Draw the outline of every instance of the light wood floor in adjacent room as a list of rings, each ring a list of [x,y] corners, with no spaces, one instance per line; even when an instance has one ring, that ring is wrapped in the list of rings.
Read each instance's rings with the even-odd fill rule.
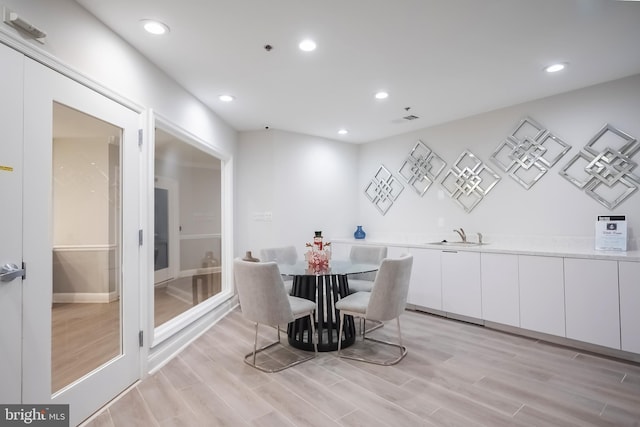
[[[242,356],[252,348],[253,326],[236,309],[189,346],[160,370],[135,386],[88,422],[87,426],[234,426],[319,426],[394,426],[640,426],[640,365],[594,356],[577,351],[499,332],[473,325],[415,312],[406,312],[402,317],[403,338],[409,350],[407,357],[396,366],[384,367],[336,358],[335,353],[320,353],[318,358],[275,374],[262,373],[243,363]],[[395,333],[395,321],[371,334],[390,338]],[[276,336],[273,329],[265,328],[263,338]],[[359,340],[352,351],[368,351]],[[292,356],[290,351],[279,351],[274,357]]]

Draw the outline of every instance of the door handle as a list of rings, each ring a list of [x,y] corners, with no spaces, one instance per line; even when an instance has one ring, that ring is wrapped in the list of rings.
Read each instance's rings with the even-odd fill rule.
[[[18,268],[18,266],[14,264],[4,264],[0,269],[0,282],[9,282],[13,280],[18,277],[23,278],[25,277],[25,268]]]

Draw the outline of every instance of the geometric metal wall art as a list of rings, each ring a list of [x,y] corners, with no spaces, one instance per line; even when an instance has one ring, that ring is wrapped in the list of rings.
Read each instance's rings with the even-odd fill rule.
[[[604,206],[611,210],[628,198],[640,187],[640,177],[632,173],[638,164],[632,158],[640,149],[640,143],[633,137],[607,123],[584,147],[579,153],[575,155],[559,173],[567,180]]]
[[[451,168],[446,174],[441,182],[441,186],[447,191],[448,195],[462,207],[466,212],[470,212],[491,190],[501,178],[494,171],[481,161],[470,151],[466,150],[459,157]]]
[[[405,187],[399,182],[382,164],[375,175],[365,189],[365,194],[367,197],[384,216]]]
[[[530,188],[554,165],[570,150],[570,146],[532,119],[528,117],[519,122],[512,134],[508,136],[490,157],[492,161],[517,182],[526,189]]]
[[[405,181],[409,185],[422,197],[427,190],[446,166],[445,162],[421,141],[418,141],[408,156],[398,172]]]

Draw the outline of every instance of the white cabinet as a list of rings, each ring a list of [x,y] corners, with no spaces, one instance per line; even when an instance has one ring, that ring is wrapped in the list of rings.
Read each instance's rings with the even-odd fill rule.
[[[518,327],[520,326],[519,299],[518,256],[509,254],[502,254],[482,253],[481,257],[482,315],[485,320]]]
[[[434,250],[415,248],[411,248],[410,252],[414,258],[408,300],[409,303],[414,305],[437,310],[442,310],[442,295],[441,276],[440,251]]]
[[[620,349],[620,322],[618,280],[618,262],[609,260],[565,258],[564,262],[565,274],[566,335],[569,338],[613,348]]]
[[[640,262],[631,262],[619,261],[619,289],[620,305],[621,339],[621,349],[630,352],[640,353]]]
[[[565,328],[563,258],[522,255],[518,255],[518,269],[520,300],[520,327],[529,330],[560,336],[565,336]]]
[[[464,252],[452,250],[445,250],[441,252],[442,295],[443,307],[444,312],[482,319],[480,269],[480,253],[474,252]]]

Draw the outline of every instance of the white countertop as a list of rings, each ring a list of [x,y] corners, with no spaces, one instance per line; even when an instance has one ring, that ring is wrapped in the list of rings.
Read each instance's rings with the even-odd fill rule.
[[[423,248],[439,250],[511,254],[575,258],[600,259],[622,261],[640,262],[640,250],[622,251],[602,251],[596,250],[586,244],[584,240],[560,239],[532,239],[533,241],[525,242],[505,239],[501,241],[492,242],[490,240],[481,245],[442,245],[426,243],[397,242],[372,239],[360,240],[348,239],[333,239],[332,242],[339,243],[366,245],[380,245],[413,248]],[[436,242],[440,239],[423,239],[427,242]]]

